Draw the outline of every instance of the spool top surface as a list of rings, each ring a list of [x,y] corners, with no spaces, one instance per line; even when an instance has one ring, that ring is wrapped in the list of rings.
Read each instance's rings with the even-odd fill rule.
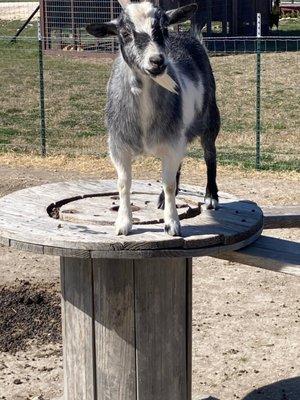
[[[157,209],[156,202],[161,189],[161,183],[153,181],[133,181],[131,201],[133,215],[133,231],[127,236],[116,236],[114,230],[114,222],[116,218],[119,200],[115,181],[106,181],[85,181],[54,183],[25,189],[8,195],[0,199],[0,243],[20,249],[54,255],[93,258],[130,258],[186,256],[210,255],[230,250],[234,250],[249,244],[257,238],[261,232],[263,224],[263,216],[259,207],[253,202],[243,201],[225,193],[220,193],[220,208],[216,210],[205,210],[201,205],[204,194],[203,188],[182,184],[176,202],[182,227],[182,237],[171,237],[164,232],[163,211]]]

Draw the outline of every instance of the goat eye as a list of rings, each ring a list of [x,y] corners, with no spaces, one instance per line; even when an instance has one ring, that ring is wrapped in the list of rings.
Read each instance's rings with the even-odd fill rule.
[[[121,30],[121,34],[124,39],[127,39],[131,37],[131,32],[125,29],[123,30]]]

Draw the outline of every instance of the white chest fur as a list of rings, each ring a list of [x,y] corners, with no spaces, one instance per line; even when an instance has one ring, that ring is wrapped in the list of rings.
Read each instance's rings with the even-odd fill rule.
[[[203,106],[204,94],[204,87],[202,82],[201,75],[196,83],[185,76],[179,75],[180,82],[182,94],[182,113],[183,123],[185,130],[189,128],[194,119],[196,112],[201,112]]]
[[[200,76],[196,83],[184,75],[180,75],[177,71],[177,79],[180,84],[181,90],[178,95],[182,97],[182,124],[183,128],[180,133],[180,137],[178,146],[182,147],[186,141],[185,134],[186,131],[192,123],[195,117],[195,114],[201,112],[203,106],[204,92],[204,87]],[[161,157],[161,154],[166,152],[167,143],[157,143],[153,138],[153,134],[149,133],[150,123],[155,117],[155,112],[159,113],[161,110],[156,110],[151,97],[151,86],[154,82],[147,77],[142,80],[142,88],[134,94],[139,98],[140,108],[140,115],[143,138],[144,152],[150,154]],[[172,142],[172,147],[175,145]]]

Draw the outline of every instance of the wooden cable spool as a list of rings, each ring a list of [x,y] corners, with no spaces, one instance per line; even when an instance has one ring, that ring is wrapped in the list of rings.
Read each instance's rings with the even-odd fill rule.
[[[259,207],[253,202],[243,201],[225,193],[220,193],[220,208],[216,210],[204,210],[201,203],[204,195],[203,189],[188,185],[182,185],[176,201],[182,226],[182,237],[171,237],[164,232],[163,211],[156,208],[157,197],[161,190],[160,183],[152,181],[133,181],[131,198],[134,226],[129,236],[115,236],[113,224],[117,214],[118,198],[115,181],[81,181],[56,183],[25,189],[8,195],[0,199],[0,243],[23,250],[27,250],[43,254],[59,255],[61,263],[62,309],[64,356],[64,400],[191,400],[191,365],[192,257],[221,254],[244,247],[258,238],[263,226],[263,215]]]

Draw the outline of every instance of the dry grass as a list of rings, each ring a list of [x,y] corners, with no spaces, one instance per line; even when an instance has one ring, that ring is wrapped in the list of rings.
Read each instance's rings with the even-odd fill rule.
[[[262,76],[261,80],[262,86],[262,132],[261,141],[263,161],[273,163],[279,167],[283,163],[297,169],[297,161],[300,151],[299,141],[300,127],[300,93],[297,87],[299,79],[300,61],[300,53],[272,53],[262,55]],[[256,88],[255,84],[256,62],[256,55],[234,55],[223,57],[212,58],[212,63],[216,79],[218,100],[222,119],[222,130],[218,140],[221,162],[235,162],[243,165],[243,159],[246,158],[254,163],[256,107]]]
[[[51,155],[61,154],[76,155],[88,154],[96,156],[107,156],[104,117],[105,92],[110,70],[110,62],[104,62],[100,58],[82,59],[63,54],[59,56],[47,55],[45,59],[47,152]],[[296,85],[299,80],[299,52],[263,54],[262,59],[262,116],[263,122],[262,143],[263,167],[275,170],[299,170],[298,156],[299,152],[299,130],[300,100]],[[247,54],[212,57],[212,63],[216,78],[218,98],[222,119],[222,129],[218,142],[219,163],[223,165],[234,165],[252,169],[255,163],[255,55]],[[1,91],[0,96],[0,150],[7,151],[38,153],[40,144],[39,133],[39,106],[37,56],[36,49],[22,43],[10,49],[0,44]],[[203,157],[199,142],[190,147],[189,156],[198,159]]]
[[[0,154],[0,165],[10,166],[16,168],[34,168],[38,170],[42,169],[51,171],[74,172],[97,175],[102,179],[107,179],[116,176],[115,170],[109,158],[110,157],[99,157],[87,155],[80,155],[75,157],[71,157],[67,155],[60,155],[43,157],[33,154],[18,154],[9,152]],[[261,171],[241,169],[231,166],[226,166],[220,165],[217,172],[220,176],[229,178],[234,176],[234,179],[242,178],[253,179],[266,179],[279,180],[287,178],[291,181],[299,182],[299,174],[294,171]],[[135,160],[133,164],[133,173],[136,178],[153,179],[159,179],[161,175],[161,165],[160,161],[152,157],[142,157]],[[200,162],[190,157],[186,157],[183,164],[182,173],[183,179],[188,181],[192,179],[196,183],[200,175],[205,182],[206,169],[204,162]]]
[[[84,155],[72,157],[66,155],[41,157],[36,155],[20,155],[13,153],[0,154],[0,166],[2,181],[6,182],[11,170],[18,181],[23,184],[24,180],[29,179],[31,186],[35,182],[30,180],[29,176],[43,176],[46,181],[54,175],[56,180],[101,179],[116,179],[116,173],[108,157],[99,157]],[[299,174],[294,171],[257,171],[253,169],[242,169],[232,166],[218,165],[218,184],[220,191],[229,192],[241,198],[246,198],[257,202],[262,205],[299,204]],[[206,183],[206,171],[204,162],[187,157],[184,161],[182,171],[182,182],[205,187]],[[159,161],[151,157],[144,157],[136,160],[133,165],[133,179],[148,179],[161,180],[161,165]]]

